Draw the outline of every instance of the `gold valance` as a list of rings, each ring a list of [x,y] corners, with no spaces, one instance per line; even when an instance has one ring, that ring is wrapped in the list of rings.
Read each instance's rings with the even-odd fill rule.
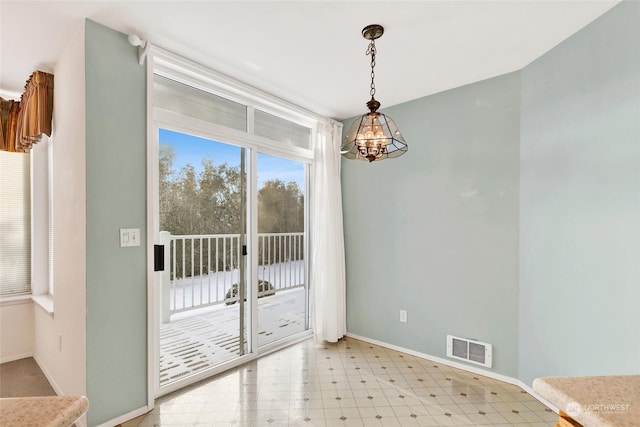
[[[17,135],[17,127],[20,103],[19,101],[7,100],[0,98],[0,151],[6,151],[15,152],[16,148],[15,143]]]
[[[43,135],[51,136],[53,105],[54,75],[41,71],[35,71],[30,77],[25,86],[25,90],[19,102],[2,100],[1,107],[1,140],[0,148],[5,151],[13,151],[22,152],[29,151],[35,143],[41,141]]]

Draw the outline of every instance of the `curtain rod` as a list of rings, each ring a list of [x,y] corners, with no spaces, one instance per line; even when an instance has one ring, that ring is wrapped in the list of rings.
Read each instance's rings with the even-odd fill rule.
[[[151,47],[151,43],[146,40],[142,40],[138,35],[134,34],[129,34],[128,39],[129,43],[133,46],[138,46],[138,50],[139,64],[142,65]]]

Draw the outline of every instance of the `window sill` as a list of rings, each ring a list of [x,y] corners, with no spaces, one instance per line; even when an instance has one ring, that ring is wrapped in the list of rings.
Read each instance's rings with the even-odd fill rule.
[[[9,306],[13,305],[26,304],[31,302],[31,296],[32,295],[29,294],[25,295],[21,295],[17,296],[5,297],[0,298],[0,307]]]
[[[48,294],[41,295],[32,295],[31,298],[34,302],[46,312],[51,315],[55,314],[54,313],[54,308],[53,299],[52,295]]]

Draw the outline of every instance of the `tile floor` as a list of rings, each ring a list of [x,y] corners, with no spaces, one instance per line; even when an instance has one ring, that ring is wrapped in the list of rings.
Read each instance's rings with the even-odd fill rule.
[[[488,426],[503,425],[507,426],[548,427],[555,423],[557,416],[527,393],[515,386],[354,339],[347,337],[336,344],[316,345],[311,339],[251,362],[158,399],[155,409],[147,414],[122,424],[121,427],[158,426],[321,426],[325,427],[342,426]]]
[[[32,357],[0,364],[0,398],[15,397],[44,396],[55,396],[56,394],[38,365]]]

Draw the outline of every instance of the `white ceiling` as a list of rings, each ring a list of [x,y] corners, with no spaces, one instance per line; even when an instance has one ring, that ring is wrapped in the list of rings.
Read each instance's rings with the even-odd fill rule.
[[[368,41],[361,37],[361,28],[374,23],[384,25],[386,34],[377,41],[376,97],[385,107],[520,69],[613,7],[619,0],[563,1],[542,0],[476,1],[253,1],[0,1],[0,89],[4,95],[19,94],[27,78],[36,69],[54,72],[56,61],[86,17],[125,33],[135,33],[155,44],[320,114],[340,119],[363,113],[369,97],[370,59],[365,54]]]

